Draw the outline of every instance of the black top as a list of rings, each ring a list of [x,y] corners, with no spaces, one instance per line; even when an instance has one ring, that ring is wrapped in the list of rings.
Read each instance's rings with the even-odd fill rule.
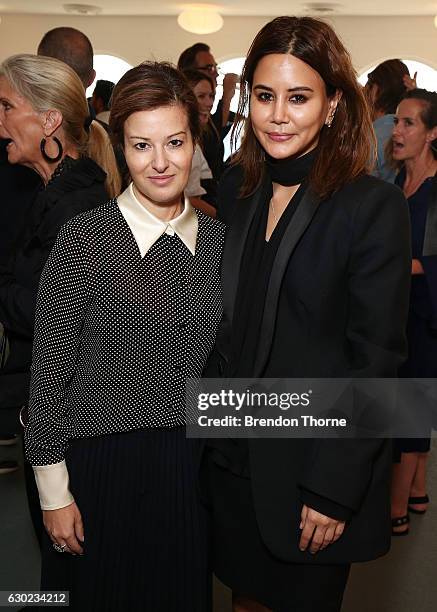
[[[199,223],[195,256],[191,253],[177,235],[163,234],[142,257],[132,233],[115,200],[106,204],[74,218],[62,228],[42,275],[36,316],[29,417],[26,433],[26,451],[30,462],[35,465],[53,464],[63,460],[69,439],[101,435],[150,427],[172,427],[185,423],[185,378],[199,378],[213,345],[222,310],[219,270],[225,226],[197,211]]]
[[[272,268],[277,251],[286,229],[296,211],[305,189],[305,184],[301,186],[291,200],[278,222],[269,240],[265,239],[269,209],[269,202],[272,196],[272,187],[269,181],[265,187],[266,195],[261,199],[248,235],[241,266],[239,286],[236,299],[235,314],[235,333],[232,339],[232,359],[229,365],[228,376],[236,378],[250,378],[254,376],[254,363],[264,310],[265,300]]]
[[[63,224],[77,214],[95,207],[108,199],[104,183],[106,178],[105,172],[90,158],[83,157],[76,160],[68,159],[61,163],[53,178],[46,187],[40,189],[30,209],[25,226],[17,240],[18,247],[12,253],[7,265],[1,270],[0,281],[0,320],[4,323],[11,345],[10,357],[0,376],[0,407],[17,407],[27,401],[28,393],[36,299],[41,272],[55,241],[60,228]]]
[[[262,193],[247,236],[240,268],[239,281],[235,304],[234,331],[231,341],[230,361],[224,375],[233,378],[255,378],[254,366],[261,329],[267,292],[275,258],[285,232],[292,220],[307,187],[307,178],[315,158],[315,150],[307,154],[294,160],[268,160],[265,180],[262,186]],[[248,449],[247,439],[224,439],[213,439],[207,444],[212,449],[212,457],[216,463],[241,476],[250,477]],[[272,180],[281,184],[301,184],[284,211],[268,241],[265,239],[270,203],[273,193]],[[268,361],[264,377],[274,377],[278,376],[275,370],[286,365],[289,348],[289,339],[284,333],[277,333],[278,343],[274,344],[272,354]],[[282,309],[285,325],[287,316],[287,309]]]
[[[269,180],[264,183],[264,194],[260,201],[247,238],[241,265],[239,286],[236,299],[234,333],[232,337],[231,360],[225,375],[234,378],[252,378],[254,374],[254,363],[261,326],[267,289],[275,256],[286,229],[298,206],[307,185],[302,184],[287,206],[268,241],[265,239],[269,209],[269,203],[272,196],[272,185]],[[242,438],[236,439],[221,438],[208,441],[208,446],[212,449],[212,457],[216,463],[240,476],[250,477],[247,439]],[[286,346],[288,341],[286,337],[284,341]]]
[[[411,280],[410,310],[429,322],[435,330],[437,318],[437,255],[423,256],[424,239],[429,205],[431,201],[433,188],[437,180],[436,177],[429,177],[422,184],[407,200],[408,204],[411,224],[412,250],[412,257],[420,261],[424,269],[424,274],[412,275]],[[404,167],[396,178],[396,184],[402,188],[406,178],[406,173]]]
[[[0,267],[6,264],[12,251],[16,248],[18,239],[26,223],[30,208],[42,183],[38,173],[26,167],[9,163],[6,150],[7,140],[0,140],[0,184],[2,189],[0,212]]]
[[[217,203],[217,197],[218,183],[221,177],[223,170],[224,145],[218,133],[211,122],[202,130],[201,143],[201,148],[212,174],[212,179],[201,179],[201,185],[206,191],[202,198],[215,207]]]

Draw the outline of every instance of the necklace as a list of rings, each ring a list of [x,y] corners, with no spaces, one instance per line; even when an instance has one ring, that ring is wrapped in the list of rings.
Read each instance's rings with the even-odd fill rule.
[[[274,219],[276,224],[278,223],[278,217],[277,217],[273,203],[273,198],[270,200],[270,204]]]

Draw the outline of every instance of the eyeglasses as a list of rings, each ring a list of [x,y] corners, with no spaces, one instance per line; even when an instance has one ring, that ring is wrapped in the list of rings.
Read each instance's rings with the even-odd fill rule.
[[[217,64],[206,64],[208,65],[201,66],[197,66],[197,70],[204,70],[210,73],[216,73],[218,74],[219,72]]]

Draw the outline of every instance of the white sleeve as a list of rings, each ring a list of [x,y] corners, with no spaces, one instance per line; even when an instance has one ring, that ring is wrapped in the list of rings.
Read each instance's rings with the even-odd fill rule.
[[[53,510],[66,507],[75,501],[69,489],[69,476],[65,460],[55,464],[40,466],[33,466],[35,478],[39,494],[41,510]]]

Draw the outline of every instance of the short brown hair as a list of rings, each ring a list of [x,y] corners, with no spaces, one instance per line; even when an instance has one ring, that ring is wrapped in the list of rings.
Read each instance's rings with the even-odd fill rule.
[[[197,100],[190,86],[184,76],[171,64],[164,62],[145,62],[125,73],[113,90],[109,125],[112,133],[115,144],[124,146],[124,123],[132,113],[147,110],[153,110],[158,108],[179,105],[184,109],[187,115],[190,132],[194,142],[198,142],[200,138],[200,126]]]
[[[323,127],[320,134],[318,153],[309,178],[312,189],[323,198],[338,190],[342,185],[363,174],[369,169],[369,161],[375,153],[376,146],[369,112],[364,95],[356,77],[349,54],[332,28],[325,22],[309,17],[284,17],[276,18],[263,27],[255,38],[249,50],[240,81],[247,86],[241,86],[239,106],[233,129],[233,143],[236,141],[244,124],[244,133],[240,149],[233,158],[233,164],[239,163],[243,168],[244,177],[241,193],[242,198],[249,195],[257,188],[263,178],[265,154],[254,133],[249,116],[243,124],[238,120],[247,110],[255,70],[260,60],[268,54],[290,54],[311,66],[323,79],[328,97],[332,97],[338,89],[342,93],[331,128]]]

